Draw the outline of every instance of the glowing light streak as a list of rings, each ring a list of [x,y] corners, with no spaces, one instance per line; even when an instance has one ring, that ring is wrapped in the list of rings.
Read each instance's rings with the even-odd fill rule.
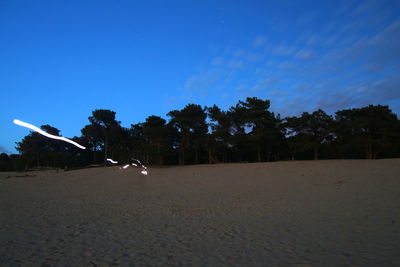
[[[14,119],[14,123],[23,127],[25,127],[37,132],[42,135],[49,138],[63,141],[72,144],[81,149],[85,149],[87,148],[67,138],[54,135],[50,134],[31,124],[21,121],[17,119]],[[138,164],[135,163],[131,163],[132,167],[133,166],[137,167],[139,165],[144,169],[140,172],[144,175],[148,175],[147,167],[142,164],[139,160],[132,158],[132,160],[136,161]],[[108,161],[112,163],[113,164],[117,164],[118,162],[111,159],[112,158],[107,158],[106,161]],[[122,167],[124,169],[129,168],[130,164],[127,164]]]
[[[81,149],[86,149],[85,147],[67,138],[53,135],[48,133],[33,125],[16,119],[15,118],[13,122],[18,125],[25,127],[37,132],[42,135],[52,139],[60,140],[74,145]]]
[[[124,165],[122,168],[125,169],[129,167],[129,166],[133,166],[138,167],[138,164],[144,169],[141,172],[141,174],[146,175],[148,175],[148,172],[147,167],[142,164],[139,160],[132,158],[132,160],[136,161],[139,164],[134,163]]]
[[[147,169],[147,167],[142,164],[139,160],[133,158],[131,159],[135,161],[144,169],[140,172],[144,175],[147,175],[148,174]],[[133,163],[132,164],[133,166],[137,166],[137,164]]]
[[[113,164],[117,164],[118,162],[119,161],[115,161],[109,158],[105,159]]]

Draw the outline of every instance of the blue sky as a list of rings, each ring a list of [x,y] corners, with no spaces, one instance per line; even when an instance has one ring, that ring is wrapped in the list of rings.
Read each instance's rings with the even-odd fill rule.
[[[224,110],[249,96],[271,99],[271,110],[283,117],[296,115],[321,108],[330,114],[341,109],[377,104],[388,105],[399,117],[400,111],[400,1],[172,1],[16,1],[0,0],[0,152],[16,153],[15,144],[29,133],[28,129],[12,124],[14,118],[39,126],[45,124],[58,128],[65,137],[81,136],[80,130],[89,123],[88,118],[93,110],[102,108],[116,111],[118,120],[126,127],[145,120],[150,114],[165,117],[170,110],[183,108],[189,102],[211,107],[215,103]]]

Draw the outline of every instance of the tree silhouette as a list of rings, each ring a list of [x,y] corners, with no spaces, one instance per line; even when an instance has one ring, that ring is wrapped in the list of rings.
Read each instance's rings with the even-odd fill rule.
[[[14,170],[11,159],[10,158],[6,153],[1,153],[0,156],[0,171],[10,171]]]
[[[132,124],[129,132],[130,138],[129,136],[130,152],[131,150],[130,156],[135,158],[139,158],[143,159],[143,161],[147,163],[148,152],[145,149],[145,144],[146,140],[143,131],[143,123],[138,123],[136,124]]]
[[[95,134],[95,135],[100,141],[104,151],[104,163],[105,163],[109,153],[109,149],[110,145],[112,146],[115,142],[114,138],[114,134],[117,134],[120,126],[120,122],[115,120],[115,112],[110,110],[99,109],[92,112],[92,116],[89,117],[89,121],[93,127],[91,133]],[[99,131],[95,133],[94,131]]]
[[[180,137],[179,152],[180,150],[179,164],[185,164],[185,151],[189,145],[193,146],[195,153],[195,163],[197,164],[199,161],[199,150],[204,140],[204,136],[207,132],[206,114],[204,109],[200,105],[192,104],[188,104],[184,109],[180,110],[174,110],[168,113],[167,116],[171,117],[171,125],[178,130]]]
[[[113,154],[112,158],[120,162],[129,162],[129,160],[133,155],[132,156],[133,150],[133,138],[131,129],[123,127],[119,127],[114,137],[115,138],[114,143],[112,147]]]
[[[232,128],[232,122],[231,118],[230,113],[226,111],[222,111],[218,106],[214,105],[211,107],[206,108],[207,114],[211,121],[210,125],[212,130],[208,144],[209,144],[209,163],[216,163],[218,159],[215,159],[214,150],[222,151],[222,161],[227,163],[228,159],[228,148],[230,144],[232,136],[231,134]]]
[[[48,138],[44,139],[45,138],[41,137],[44,141],[42,150],[46,151],[46,155],[45,158],[47,165],[48,166],[49,166],[51,161],[53,167],[56,167],[56,161],[59,164],[57,165],[62,164],[63,158],[62,160],[63,154],[66,150],[67,143],[61,141]],[[61,136],[60,134],[60,130],[49,125],[44,125],[40,127],[44,131],[50,134],[57,136]]]
[[[87,144],[86,147],[92,151],[92,162],[96,164],[96,154],[99,147],[101,143],[101,138],[100,134],[101,130],[99,125],[95,124],[91,124],[84,126],[81,130],[83,142]]]
[[[158,159],[158,164],[161,165],[163,164],[163,154],[167,151],[168,147],[167,140],[167,130],[166,121],[160,117],[156,116],[149,116],[143,124],[143,131],[146,141],[150,146],[150,150],[153,150],[155,155]]]
[[[65,146],[69,145],[61,141],[45,137],[36,132],[30,132],[30,134],[24,137],[22,141],[17,143],[16,149],[19,151],[26,160],[26,170],[35,160],[37,167],[45,165],[49,167],[51,162],[53,167],[60,166],[63,164],[62,154],[65,150]],[[43,125],[39,128],[48,133],[53,135],[60,136],[60,131],[56,128],[49,125]]]
[[[290,135],[295,135],[298,143],[299,141],[298,147],[303,149],[307,149],[312,148],[314,152],[314,158],[316,161],[319,157],[319,149],[322,143],[327,141],[328,138],[332,137],[331,131],[332,127],[333,118],[325,113],[323,110],[319,109],[311,114],[305,112],[299,117],[292,117],[286,118],[287,123],[286,126]]]
[[[363,145],[365,152],[365,157],[368,159],[373,159],[375,158],[386,149],[388,149],[399,142],[399,136],[400,128],[399,121],[396,115],[392,113],[388,106],[377,105],[377,106],[370,105],[366,107],[338,111],[335,113],[337,122],[336,133],[338,138],[342,139],[342,143],[351,143],[354,145]]]
[[[270,106],[270,100],[262,100],[255,97],[250,98],[248,97],[245,102],[241,101],[234,107],[230,109],[233,116],[233,121],[236,128],[236,134],[239,139],[244,139],[255,148],[258,162],[261,162],[262,158],[261,155],[263,149],[269,159],[269,154],[272,149],[272,143],[282,135],[279,129],[279,119],[274,117],[276,116],[268,110]]]
[[[208,153],[208,163],[251,161],[289,159],[296,155],[297,159],[318,158],[344,158],[363,157],[370,159],[400,156],[400,121],[388,106],[370,105],[365,107],[340,110],[335,113],[335,119],[320,109],[310,114],[305,112],[299,117],[287,117],[284,122],[270,110],[270,101],[252,97],[238,103],[225,111],[215,105],[204,108],[196,104],[189,104],[180,110],[172,110],[166,115],[170,117],[169,122],[158,116],[148,116],[145,122],[132,125],[129,129],[120,126],[120,122],[115,120],[115,111],[100,109],[94,110],[89,118],[90,123],[82,128],[80,137],[74,137],[73,140],[89,148],[83,151],[67,143],[45,137],[36,132],[31,132],[16,144],[20,155],[0,155],[0,170],[12,169],[19,170],[37,166],[51,166],[55,167],[74,166],[84,166],[91,162],[97,164],[102,155],[105,161],[108,156],[120,162],[129,162],[133,157],[147,164],[196,164],[206,162]],[[49,125],[42,125],[42,130],[54,135],[60,136],[60,130]],[[205,122],[208,116],[210,123]]]

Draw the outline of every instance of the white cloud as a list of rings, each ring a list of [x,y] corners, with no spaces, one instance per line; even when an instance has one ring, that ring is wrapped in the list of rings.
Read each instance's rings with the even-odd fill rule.
[[[381,32],[371,39],[369,43],[375,45],[384,43],[388,44],[388,41],[393,42],[397,42],[397,44],[400,40],[399,36],[400,32],[400,19],[394,22],[388,26]]]
[[[257,75],[266,76],[270,74],[271,72],[269,68],[257,68],[254,73]]]
[[[220,46],[214,43],[209,43],[208,50],[213,53],[217,53],[220,49]]]
[[[316,16],[315,12],[306,12],[308,13],[304,13],[298,18],[297,23],[303,24],[307,24],[312,22],[315,18]]]
[[[10,151],[1,145],[0,146],[0,153],[3,153],[10,154]]]
[[[372,12],[376,11],[376,7],[374,2],[372,1],[362,1],[360,5],[357,6],[353,12],[353,15],[356,16],[361,15],[365,15]]]
[[[318,36],[316,34],[312,35],[307,41],[306,44],[307,46],[311,46],[317,43],[318,39]]]
[[[238,91],[244,91],[248,89],[247,85],[243,84],[239,84],[239,86],[238,84],[235,90]]]
[[[222,57],[216,57],[212,60],[211,64],[214,65],[218,65],[216,66],[224,64],[224,58]]]
[[[235,57],[239,57],[240,58],[244,56],[246,52],[244,51],[246,50],[240,49],[236,51],[235,51],[234,55]]]
[[[294,68],[295,66],[295,64],[293,62],[289,61],[282,61],[278,66],[280,69],[289,70]]]
[[[267,39],[266,37],[262,35],[257,35],[259,36],[256,36],[253,42],[253,46],[258,47],[262,46],[266,43]]]
[[[301,50],[296,54],[296,58],[303,59],[303,60],[310,59],[312,56],[312,52],[309,50]]]
[[[262,60],[264,57],[264,55],[257,53],[251,52],[249,53],[248,53],[246,57],[248,61],[254,62]]]
[[[201,90],[202,88],[206,88],[208,87],[217,81],[220,80],[221,77],[219,73],[215,71],[208,71],[208,72],[192,76],[187,79],[184,87],[185,89],[194,90]]]
[[[267,52],[268,51],[275,55],[284,56],[288,56],[293,55],[296,51],[297,49],[293,46],[288,46],[284,44],[279,44],[274,46],[270,46],[267,48]]]
[[[327,33],[328,33],[332,31],[336,31],[337,27],[337,21],[331,21],[327,23],[323,28],[324,28],[324,32]]]
[[[400,99],[399,87],[400,59],[400,20],[392,20],[380,25],[373,31],[366,32],[365,28],[369,25],[364,19],[354,18],[343,24],[343,18],[333,22],[326,21],[326,26],[321,25],[321,31],[311,32],[299,32],[303,38],[294,38],[291,43],[287,36],[275,43],[266,42],[263,36],[257,36],[254,40],[250,40],[250,49],[245,50],[238,47],[228,47],[225,52],[220,51],[221,56],[213,59],[214,66],[220,76],[217,80],[211,75],[202,74],[187,80],[187,87],[195,88],[204,87],[208,90],[209,96],[215,93],[215,99],[224,94],[230,94],[230,101],[236,97],[256,96],[270,98],[275,111],[282,112],[286,115],[297,112],[310,111],[321,108],[328,112],[334,112],[339,109],[363,106],[369,104],[386,104],[399,107]],[[200,96],[200,88],[196,94]],[[386,78],[391,75],[392,79]]]
[[[240,69],[244,67],[244,63],[241,61],[232,60],[228,63],[228,67],[238,69]]]

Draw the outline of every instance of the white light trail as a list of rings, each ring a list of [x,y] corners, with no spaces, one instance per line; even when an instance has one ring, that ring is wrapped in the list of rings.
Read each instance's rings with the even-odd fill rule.
[[[134,163],[124,165],[122,168],[125,169],[129,167],[129,166],[133,166],[137,167],[138,165],[138,164],[144,169],[141,172],[141,174],[146,175],[148,175],[147,167],[142,164],[139,160],[132,158],[132,160],[136,161],[139,164]]]
[[[105,159],[113,164],[117,164],[118,162],[119,161],[115,161],[109,158]]]
[[[50,134],[31,124],[21,121],[17,119],[14,119],[14,123],[21,126],[25,127],[37,132],[42,135],[52,139],[60,140],[74,145],[81,149],[85,149],[87,148],[67,138],[54,135]],[[148,175],[147,167],[142,164],[139,160],[132,158],[132,160],[136,161],[138,164],[135,163],[131,163],[132,167],[133,166],[137,167],[139,165],[144,169],[140,172],[144,175]],[[107,158],[106,161],[108,161],[112,163],[113,164],[117,164],[118,162],[111,159],[112,158]],[[122,167],[124,169],[129,168],[130,164],[127,164]]]
[[[139,160],[133,158],[131,159],[135,161],[144,169],[140,172],[144,175],[147,175],[148,174],[147,169],[147,167],[142,164]],[[133,166],[139,166],[135,163],[132,163]]]
[[[46,132],[35,126],[25,122],[19,121],[21,120],[14,119],[14,121],[13,122],[18,125],[25,127],[37,132],[42,135],[46,136],[46,137],[50,138],[67,142],[76,146],[81,149],[86,149],[85,147],[67,138],[53,135]]]

